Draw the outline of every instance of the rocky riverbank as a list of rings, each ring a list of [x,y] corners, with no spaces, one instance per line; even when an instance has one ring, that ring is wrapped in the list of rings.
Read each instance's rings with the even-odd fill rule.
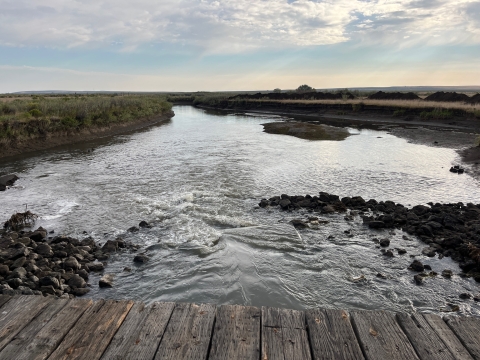
[[[6,295],[34,295],[55,296],[63,298],[71,298],[84,295],[89,292],[92,285],[88,283],[90,273],[103,273],[111,255],[117,252],[138,252],[139,246],[127,242],[120,237],[114,240],[108,240],[104,244],[100,244],[90,237],[80,239],[64,236],[55,236],[53,231],[48,231],[41,227],[33,231],[13,231],[10,225],[16,226],[15,219],[16,213],[5,225],[6,229],[0,230],[0,293]],[[114,274],[104,274],[99,282],[98,287],[113,287]],[[137,254],[133,262],[140,263],[148,262],[149,258],[143,254]],[[128,231],[133,232],[139,231],[138,227],[131,227]],[[150,226],[145,222],[140,222],[139,227],[146,227]],[[30,219],[34,219],[36,215],[29,213]]]
[[[262,199],[259,204],[260,208],[277,207],[284,211],[306,210],[312,213],[330,214],[335,213],[345,213],[345,221],[351,221],[357,216],[361,217],[364,225],[379,233],[384,229],[400,229],[408,234],[416,236],[427,245],[421,253],[429,257],[437,256],[441,258],[447,256],[458,262],[464,276],[472,277],[480,283],[480,204],[464,204],[460,202],[452,204],[429,203],[428,206],[418,205],[411,208],[391,201],[379,201],[372,199],[365,201],[361,196],[340,198],[336,195],[321,192],[317,195],[291,196],[285,194],[267,199]],[[387,247],[394,246],[387,237],[381,244],[385,256],[395,256]],[[310,227],[310,219],[298,219],[291,222],[295,227],[300,228]],[[412,270],[424,271],[423,266],[413,266]],[[417,283],[421,283],[420,278],[429,274],[422,274],[415,279]]]

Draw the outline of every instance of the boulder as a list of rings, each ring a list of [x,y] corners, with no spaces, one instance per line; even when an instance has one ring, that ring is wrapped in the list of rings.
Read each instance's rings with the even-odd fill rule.
[[[452,270],[446,269],[442,271],[442,276],[446,278],[451,278],[453,274]]]
[[[383,221],[379,221],[375,220],[374,221],[370,221],[368,224],[369,227],[374,229],[378,229],[383,228],[385,227],[385,223]]]
[[[39,279],[39,282],[40,286],[44,287],[45,286],[51,286],[55,289],[58,289],[60,286],[59,280],[54,277],[50,276],[46,276]]]
[[[0,176],[0,191],[5,191],[7,186],[11,186],[19,179],[16,175],[12,174],[13,175],[8,175]]]
[[[303,221],[299,219],[294,219],[289,222],[296,228],[299,229],[303,229],[308,227],[308,225]]]
[[[78,261],[75,257],[69,257],[68,259],[64,261],[63,266],[65,270],[67,270],[71,269],[75,271],[79,270],[81,267],[80,263]]]
[[[151,228],[151,225],[145,221],[141,221],[139,224],[139,227],[142,228]]]
[[[280,200],[279,204],[282,209],[286,209],[291,205],[291,201],[288,199],[284,199]]]
[[[74,274],[68,281],[68,286],[70,286],[72,288],[82,288],[86,287],[86,283],[84,279],[80,276],[76,274]]]
[[[431,247],[426,247],[422,250],[422,254],[429,257],[434,257],[436,255],[436,251],[435,248]]]
[[[143,254],[140,254],[135,256],[133,261],[136,263],[144,263],[148,262],[150,258],[147,256]]]
[[[424,266],[420,261],[416,260],[414,260],[410,266],[407,268],[410,270],[417,271],[419,272],[424,271]]]
[[[114,274],[105,274],[99,281],[99,287],[113,287]]]
[[[44,240],[47,236],[47,231],[44,229],[40,227],[29,236],[31,240],[35,241],[36,242],[40,242]]]
[[[87,263],[86,266],[87,267],[89,271],[98,272],[100,272],[104,270],[104,266],[103,263],[97,262],[93,262],[95,263]]]
[[[115,240],[109,240],[103,245],[102,250],[105,254],[106,253],[116,252],[118,249],[118,242]]]
[[[76,296],[82,296],[88,293],[91,290],[88,288],[75,288],[71,290],[71,293]]]
[[[380,243],[379,241],[380,246],[384,247],[388,247],[390,244],[390,240],[388,239],[382,239],[381,241],[380,239]]]
[[[51,247],[47,244],[43,243],[37,246],[36,251],[38,254],[43,256],[44,257],[51,257],[53,256],[53,252]]]

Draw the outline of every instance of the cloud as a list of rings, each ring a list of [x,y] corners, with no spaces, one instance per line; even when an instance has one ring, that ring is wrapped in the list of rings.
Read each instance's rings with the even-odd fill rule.
[[[0,45],[15,46],[65,48],[79,47],[94,48],[109,48],[124,51],[133,51],[141,46],[170,43],[180,46],[192,46],[208,53],[235,53],[251,49],[297,47],[334,44],[350,41],[360,44],[395,44],[399,46],[409,46],[420,43],[431,44],[448,44],[455,43],[476,44],[480,42],[479,0],[352,0],[318,1],[304,0],[138,0],[134,2],[127,0],[44,0],[38,5],[29,0],[3,0],[0,15]]]

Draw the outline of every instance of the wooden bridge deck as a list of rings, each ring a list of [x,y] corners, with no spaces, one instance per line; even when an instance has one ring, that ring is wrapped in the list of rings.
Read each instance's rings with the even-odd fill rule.
[[[480,319],[469,317],[451,317],[446,319],[430,314],[416,314],[412,316],[381,311],[352,311],[316,309],[301,311],[264,307],[260,308],[244,306],[179,303],[155,303],[149,306],[131,301],[123,301],[79,299],[66,300],[36,296],[0,296],[0,359],[176,359],[255,359],[259,360],[336,359],[369,359],[378,360],[401,359],[424,359],[435,360],[458,359],[480,359]]]

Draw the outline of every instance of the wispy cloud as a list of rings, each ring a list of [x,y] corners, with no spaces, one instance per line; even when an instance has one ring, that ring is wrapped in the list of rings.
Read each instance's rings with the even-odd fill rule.
[[[266,47],[291,47],[334,44],[349,41],[372,44],[378,43],[405,46],[421,43],[437,45],[456,43],[475,44],[480,43],[480,2],[469,0],[355,0],[318,1],[300,0],[225,0],[221,1],[203,0],[138,0],[134,2],[125,0],[43,0],[41,4],[27,0],[3,0],[0,15],[0,44],[10,46],[34,46],[60,48],[83,47],[91,48],[108,47],[130,51],[147,44],[171,43],[194,46],[205,52],[222,53],[231,53]]]

